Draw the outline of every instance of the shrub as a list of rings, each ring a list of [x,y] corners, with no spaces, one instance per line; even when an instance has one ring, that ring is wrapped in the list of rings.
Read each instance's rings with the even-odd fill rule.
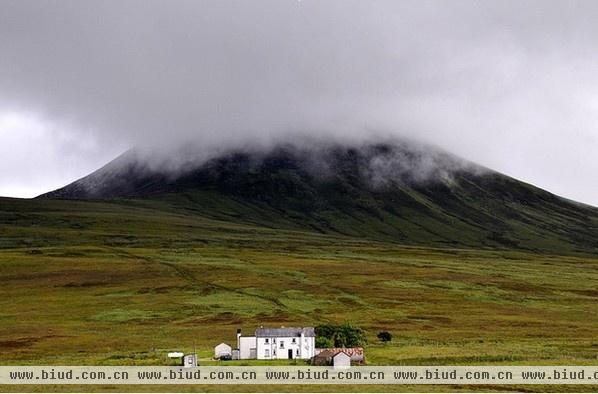
[[[390,342],[392,339],[392,335],[390,332],[386,331],[382,331],[377,334],[377,338],[381,340],[379,341],[386,342]]]
[[[365,332],[361,328],[357,327],[350,323],[346,322],[340,325],[321,325],[316,328],[316,343],[326,344],[336,347],[354,347],[361,346],[366,343]]]
[[[334,346],[334,344],[331,339],[322,336],[318,336],[316,337],[315,346],[318,348],[330,348]]]

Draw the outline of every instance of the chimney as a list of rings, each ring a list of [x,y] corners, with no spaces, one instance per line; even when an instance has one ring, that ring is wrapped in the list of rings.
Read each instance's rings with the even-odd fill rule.
[[[239,327],[237,330],[237,349],[241,350],[240,349],[240,344],[241,330]]]

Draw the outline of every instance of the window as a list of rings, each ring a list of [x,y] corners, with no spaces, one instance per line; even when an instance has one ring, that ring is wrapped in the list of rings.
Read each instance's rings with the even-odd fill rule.
[[[270,351],[269,349],[265,349],[265,357],[270,357]]]
[[[284,348],[284,341],[280,341],[280,347],[281,349]]]
[[[296,354],[298,357],[300,352],[299,349],[296,349]]]
[[[296,342],[296,338],[293,338],[292,341],[293,344],[297,343]]]
[[[269,343],[269,338],[265,338],[265,343]]]

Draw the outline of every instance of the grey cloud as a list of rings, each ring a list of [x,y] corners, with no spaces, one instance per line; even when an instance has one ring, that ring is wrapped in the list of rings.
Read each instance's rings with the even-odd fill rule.
[[[598,165],[592,154],[598,147],[598,103],[595,40],[598,35],[598,3],[594,1],[317,1],[313,0],[239,1],[55,1],[3,0],[0,4],[0,112],[25,111],[69,125],[74,135],[90,129],[102,150],[112,152],[115,146],[140,146],[149,151],[189,144],[213,148],[226,145],[267,144],[300,133],[358,140],[377,135],[397,134],[439,145],[462,156],[572,198],[598,204],[596,172]],[[56,147],[63,150],[72,149],[72,144]]]

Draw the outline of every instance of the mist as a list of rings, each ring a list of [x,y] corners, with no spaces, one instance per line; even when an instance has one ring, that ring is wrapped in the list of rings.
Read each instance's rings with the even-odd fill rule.
[[[488,168],[476,164],[445,151],[439,147],[408,138],[382,134],[364,135],[359,137],[343,136],[296,134],[289,134],[266,140],[251,141],[242,139],[224,144],[207,145],[189,143],[177,149],[149,148],[136,148],[125,153],[108,165],[102,173],[111,178],[114,173],[122,173],[133,167],[140,176],[150,176],[156,174],[172,181],[217,164],[219,160],[229,160],[235,156],[242,157],[242,162],[246,161],[250,169],[258,171],[262,167],[273,160],[288,161],[313,177],[323,180],[329,180],[347,169],[338,167],[352,163],[359,163],[355,175],[374,189],[384,189],[397,183],[418,184],[429,182],[450,183],[454,174],[461,172],[479,175],[491,172]]]
[[[267,146],[301,135],[308,141],[328,138],[346,142],[396,136],[434,144],[463,157],[570,198],[598,205],[598,161],[594,156],[598,148],[598,84],[596,40],[598,36],[598,3],[591,1],[367,1],[87,1],[4,1],[0,3],[0,182],[0,195],[33,196],[63,185],[98,168],[132,146],[162,158],[175,155],[175,167],[194,159],[180,156],[181,145],[208,156],[230,147]],[[165,161],[160,159],[149,164],[155,166]]]

